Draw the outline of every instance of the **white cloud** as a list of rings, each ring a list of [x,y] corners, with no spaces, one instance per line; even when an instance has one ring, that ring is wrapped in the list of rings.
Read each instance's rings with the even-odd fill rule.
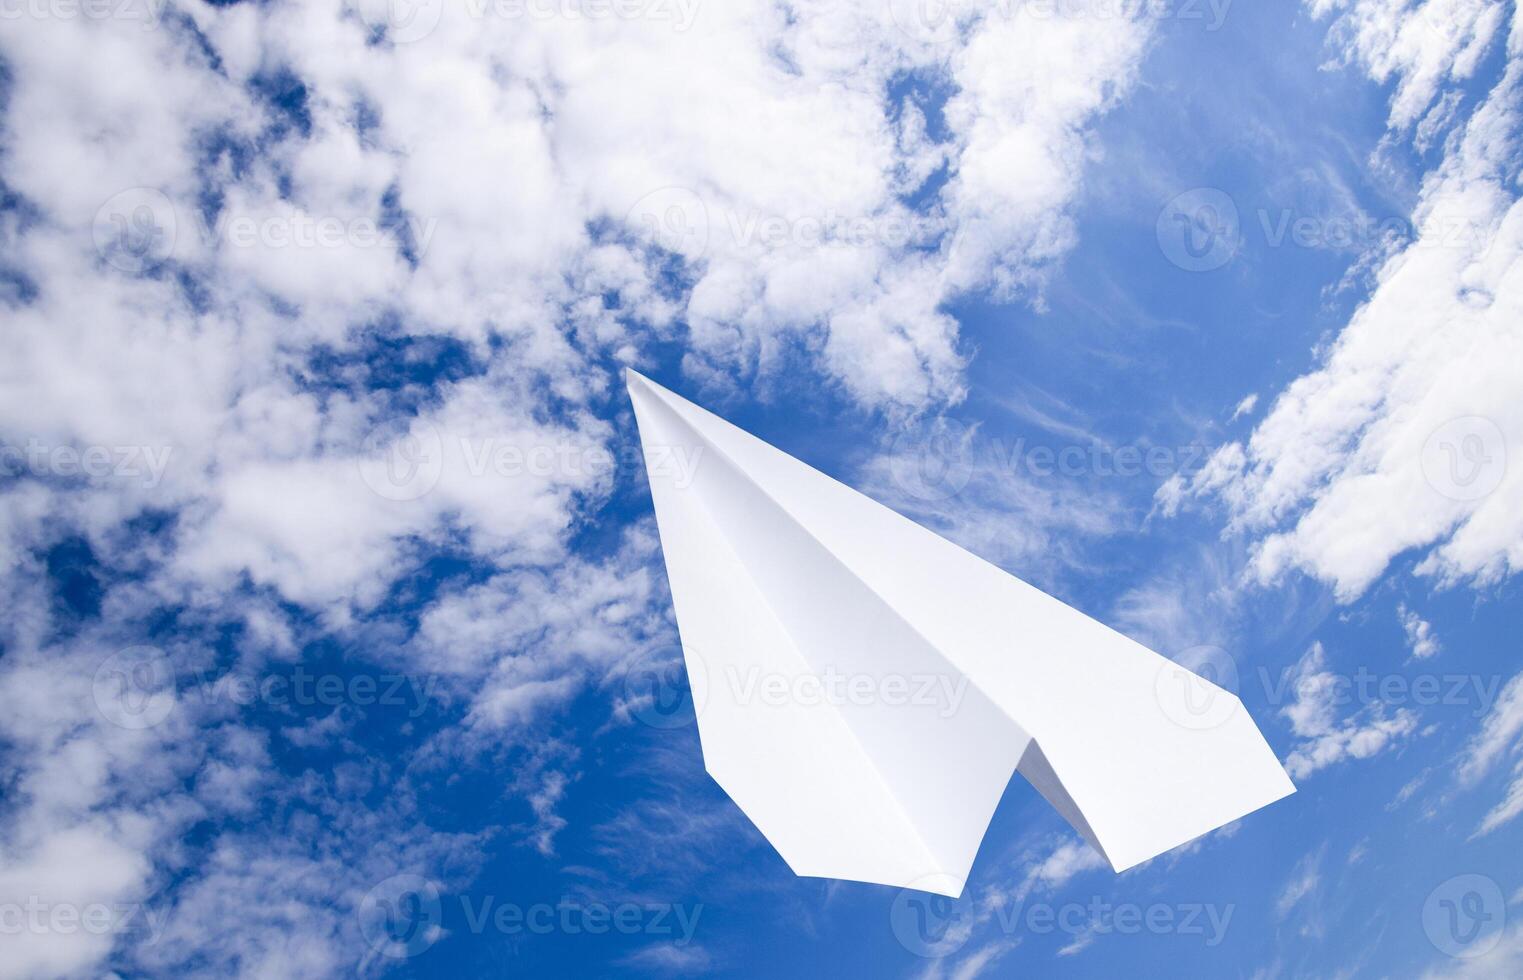
[[[712,957],[704,947],[694,944],[659,943],[643,947],[623,959],[624,964],[665,976],[676,974],[702,973],[708,970],[712,963]]]
[[[1402,806],[1412,799],[1415,795],[1427,782],[1431,774],[1431,769],[1424,769],[1402,786],[1392,800],[1386,804],[1385,809],[1389,812]]]
[[[1000,924],[1001,936],[975,948],[953,965],[945,955],[934,958],[917,974],[919,980],[942,980],[948,976],[948,966],[953,978],[970,978],[982,975],[1002,957],[1020,943],[1020,939],[1010,940],[1011,925],[1020,918],[1021,911],[1031,896],[1059,889],[1073,878],[1086,872],[1109,868],[1104,857],[1086,843],[1065,833],[1034,842],[1023,851],[1016,867],[1010,869],[1017,883],[1007,886],[1004,878],[975,892],[971,884],[961,900],[959,913],[950,922],[941,943],[948,951],[960,950],[975,932],[992,922]],[[1088,930],[1078,934],[1069,945],[1069,953],[1079,952],[1093,936]]]
[[[404,808],[373,810],[340,795],[346,813],[329,815],[333,825],[323,829],[311,813],[295,813],[290,831],[249,834],[225,831],[189,880],[176,889],[173,906],[164,917],[165,929],[153,943],[136,946],[132,952],[148,973],[204,977],[330,977],[379,972],[368,963],[380,957],[356,912],[367,893],[401,873],[413,875],[434,867],[470,867],[474,840],[438,834],[411,821]],[[315,796],[336,791],[338,785],[311,776],[294,790],[306,802],[316,804]]]
[[[1058,950],[1057,955],[1063,957],[1073,956],[1092,946],[1098,934],[1098,926],[1091,925],[1079,933],[1069,942]]]
[[[1216,682],[1236,686],[1238,666],[1227,647],[1234,647],[1234,634],[1241,595],[1235,584],[1241,568],[1241,554],[1217,544],[1199,547],[1172,564],[1161,568],[1120,596],[1107,622],[1144,645],[1195,670],[1216,670]]]
[[[1319,641],[1310,647],[1291,675],[1294,697],[1280,712],[1290,723],[1297,740],[1284,764],[1292,778],[1304,778],[1319,770],[1348,759],[1367,759],[1393,746],[1416,731],[1418,718],[1410,709],[1401,708],[1388,715],[1383,703],[1375,701],[1358,708],[1350,715],[1339,718],[1339,709],[1346,694],[1346,686],[1338,675],[1329,670],[1325,650]]]
[[[1084,841],[1069,839],[1060,842],[1046,853],[1037,855],[1025,863],[1020,880],[1011,893],[1016,902],[1023,901],[1033,893],[1059,888],[1074,877],[1086,871],[1104,869],[1109,867],[1102,855]]]
[[[1276,913],[1279,918],[1283,919],[1300,903],[1315,892],[1321,881],[1320,868],[1322,855],[1320,851],[1306,856],[1295,868],[1290,879],[1285,884],[1276,902]]]
[[[115,925],[130,922],[128,908],[138,906],[145,892],[151,866],[141,853],[116,841],[116,832],[105,820],[62,829],[39,840],[27,841],[23,848],[6,848],[0,872],[0,901],[10,913],[24,913],[31,922],[7,928],[6,955],[0,959],[0,978],[23,978],[72,975],[98,961],[112,949]],[[89,926],[92,908],[106,908],[112,928],[100,929]]]
[[[1392,98],[1391,126],[1406,129],[1429,107],[1443,83],[1462,81],[1473,74],[1504,19],[1506,4],[1493,0],[1305,0],[1315,17],[1322,17],[1337,11],[1331,27],[1331,41],[1344,61],[1361,63],[1375,80],[1384,83],[1394,78],[1398,84]]]
[[[1498,801],[1483,817],[1472,836],[1477,837],[1490,833],[1510,822],[1523,812],[1523,761],[1513,769],[1512,779],[1502,800]]]
[[[960,89],[945,109],[948,123],[956,133],[959,151],[946,197],[954,224],[947,277],[954,286],[965,289],[989,281],[1004,295],[1039,284],[1036,272],[1071,248],[1076,235],[1064,204],[1075,190],[1071,175],[1082,171],[1089,150],[1080,126],[1113,101],[1137,68],[1147,36],[1128,17],[1030,17],[993,13],[979,23],[979,29],[952,58],[952,74]]]
[[[8,347],[0,373],[0,435],[8,445],[167,451],[168,466],[151,481],[32,473],[0,490],[0,592],[8,601],[0,708],[16,800],[0,825],[0,898],[48,883],[55,902],[168,902],[168,932],[150,947],[129,936],[30,942],[0,969],[88,974],[116,956],[154,973],[318,977],[351,972],[367,947],[354,933],[353,904],[386,874],[459,860],[471,842],[431,832],[410,807],[402,776],[348,766],[275,790],[268,729],[226,705],[174,699],[164,724],[140,732],[112,727],[92,703],[90,679],[106,654],[140,638],[152,610],[174,606],[187,630],[245,623],[239,658],[292,660],[307,646],[281,604],[315,614],[315,629],[352,638],[426,557],[445,552],[475,560],[485,578],[430,602],[410,642],[382,621],[372,655],[440,674],[464,704],[463,726],[431,738],[423,752],[507,740],[668,632],[647,528],[606,559],[571,558],[571,539],[611,494],[613,474],[591,462],[613,447],[614,368],[676,343],[692,380],[765,386],[802,363],[866,409],[903,416],[960,399],[964,353],[944,302],[984,288],[1037,305],[1045,275],[1071,246],[1091,123],[1127,91],[1147,41],[1147,19],[967,18],[967,44],[936,45],[901,29],[887,3],[703,3],[690,23],[476,18],[454,1],[426,36],[378,38],[374,29],[395,5],[391,4],[180,4],[153,27],[117,18],[39,18],[0,36],[7,77],[1,177],[27,217],[0,216],[8,265],[28,286],[5,293]],[[57,641],[39,551],[76,532],[112,575],[90,635]],[[343,717],[278,726],[287,746],[345,745]],[[935,134],[907,79],[932,75],[957,88]],[[530,802],[541,847],[552,845],[562,784],[547,776]],[[188,870],[182,835],[199,821],[227,821]],[[189,640],[166,651],[177,670],[210,667],[212,654]],[[166,523],[158,534],[123,527],[145,513]],[[429,364],[451,358],[468,366],[434,379]],[[389,804],[368,807],[365,786],[385,786]],[[551,450],[550,466],[521,465],[536,450]],[[398,483],[387,463],[422,466]],[[945,186],[924,186],[945,165]]]
[[[1420,659],[1430,658],[1440,652],[1441,645],[1433,631],[1432,625],[1402,603],[1398,609],[1398,615],[1413,657]]]
[[[409,43],[377,43],[353,11],[287,4],[189,8],[198,36],[170,17],[156,31],[111,19],[46,20],[36,29],[59,42],[5,45],[13,76],[3,177],[40,219],[13,230],[12,255],[38,295],[14,314],[0,432],[62,444],[170,447],[173,465],[159,488],[110,486],[51,503],[99,532],[146,507],[186,508],[176,567],[184,579],[211,584],[244,574],[302,604],[371,604],[408,558],[406,548],[465,527],[474,553],[491,560],[554,560],[580,505],[607,488],[587,472],[502,480],[466,472],[461,439],[605,446],[611,432],[595,417],[609,388],[604,358],[639,359],[653,339],[682,339],[692,375],[710,382],[731,369],[767,376],[800,351],[865,406],[909,411],[960,397],[962,357],[942,300],[988,284],[1035,298],[1045,270],[1073,243],[1067,213],[1081,181],[1086,125],[1126,90],[1147,39],[1147,18],[977,18],[947,64],[960,93],[949,107],[946,143],[934,143],[914,98],[884,95],[911,68],[938,70],[943,50],[916,42],[882,4],[806,5],[790,12],[759,2],[703,5],[690,25],[630,21],[543,23],[448,5],[434,30]],[[368,497],[353,473],[373,426],[407,410],[359,384],[330,394],[305,390],[312,354],[342,354],[398,323],[409,333],[453,336],[492,368],[482,377],[439,384],[421,419],[441,433],[446,467],[436,490],[408,506]],[[901,202],[943,161],[951,168],[939,201],[918,215]],[[165,95],[150,108],[122,102],[121,83],[140,75]],[[355,223],[409,222],[413,236],[357,237]],[[301,244],[326,222],[344,231],[331,243]],[[678,218],[702,230],[699,241],[667,234]],[[547,393],[572,407],[547,423]],[[673,279],[670,253],[687,261]]]
[[[1523,673],[1511,679],[1505,686],[1483,721],[1480,729],[1469,741],[1462,759],[1458,775],[1463,783],[1472,784],[1487,773],[1504,754],[1512,749],[1517,742],[1518,735],[1523,732]]]
[[[554,854],[554,838],[557,832],[566,826],[567,821],[555,812],[556,805],[564,798],[567,779],[564,773],[553,771],[544,774],[540,790],[529,794],[529,802],[538,822],[531,835],[532,843],[539,852],[548,856]]]
[[[984,975],[1008,952],[1015,947],[1016,943],[1008,941],[997,941],[983,945],[959,961],[947,980],[971,980]]]
[[[404,868],[470,863],[477,842],[468,835],[438,835],[418,819],[407,784],[387,775],[389,761],[337,764],[274,783],[267,733],[233,700],[204,698],[182,691],[164,717],[115,713],[114,654],[130,631],[120,625],[92,627],[74,639],[35,649],[6,627],[6,670],[0,673],[0,737],[8,746],[5,762],[13,787],[0,829],[0,904],[37,908],[43,927],[8,936],[0,977],[95,975],[107,958],[155,975],[328,977],[349,974],[367,947],[357,930],[353,904],[373,885]],[[180,639],[163,650],[185,681],[212,666],[211,642],[201,646],[194,614],[186,612]],[[106,916],[104,928],[76,926],[54,916]],[[186,843],[196,827],[211,833],[205,851]],[[102,605],[137,604],[108,593]]]
[[[1515,926],[1506,932],[1495,946],[1483,953],[1461,959],[1447,958],[1422,973],[1422,980],[1511,980],[1523,973],[1523,927]]]
[[[1096,486],[1096,481],[1049,472],[1041,477],[1028,472],[1024,443],[992,440],[952,420],[937,417],[900,430],[893,440],[861,464],[856,485],[874,499],[932,529],[965,548],[1022,576],[1046,583],[1080,561],[1078,541],[1111,533],[1123,522],[1123,506],[1117,495]]]
[[[1256,537],[1254,573],[1269,582],[1293,567],[1328,581],[1343,602],[1357,597],[1404,551],[1420,555],[1416,570],[1446,585],[1462,581],[1489,584],[1523,567],[1523,515],[1511,504],[1523,491],[1523,406],[1514,394],[1523,384],[1523,349],[1514,326],[1523,312],[1523,212],[1512,187],[1511,147],[1519,134],[1523,68],[1515,57],[1485,101],[1474,110],[1440,165],[1425,177],[1413,217],[1416,239],[1381,267],[1373,293],[1327,350],[1320,366],[1282,391],[1247,443],[1225,445],[1201,473],[1160,488],[1159,507],[1168,514],[1190,496],[1213,496],[1228,504],[1233,528]],[[1391,53],[1419,79],[1428,56],[1399,46]],[[1400,6],[1359,4],[1362,19]],[[1523,30],[1515,26],[1508,44],[1514,55],[1523,50]]]
[[[1523,675],[1517,675],[1508,682],[1484,719],[1479,730],[1468,742],[1459,760],[1458,778],[1461,786],[1476,786],[1507,754],[1518,756],[1503,798],[1484,815],[1473,836],[1480,836],[1490,833],[1523,813],[1523,756],[1518,753],[1523,741],[1518,738],[1523,731]]]
[[[631,530],[619,551],[600,563],[574,558],[550,569],[524,568],[504,573],[470,589],[441,596],[423,615],[413,651],[417,664],[468,691],[469,709],[464,723],[476,738],[493,739],[533,721],[571,697],[588,681],[600,681],[656,643],[675,639],[666,611],[664,586],[654,567],[656,538],[653,528],[644,523]]]

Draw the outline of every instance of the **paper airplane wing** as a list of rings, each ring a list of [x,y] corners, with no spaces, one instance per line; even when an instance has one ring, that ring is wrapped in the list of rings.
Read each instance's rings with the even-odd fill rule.
[[[1294,792],[1293,786],[1237,697],[632,371],[629,378],[707,769],[798,874],[960,893],[989,822],[1013,771],[1019,770],[1118,873]]]

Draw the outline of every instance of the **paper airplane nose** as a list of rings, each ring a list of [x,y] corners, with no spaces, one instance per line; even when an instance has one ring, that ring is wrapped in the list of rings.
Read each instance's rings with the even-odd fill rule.
[[[796,873],[961,894],[987,826],[1013,773],[1018,770],[1119,873],[1294,792],[1294,787],[1237,697],[630,370],[625,374],[636,415],[707,769]]]

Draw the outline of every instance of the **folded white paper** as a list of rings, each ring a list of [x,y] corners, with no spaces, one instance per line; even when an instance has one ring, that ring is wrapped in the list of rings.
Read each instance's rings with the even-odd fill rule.
[[[1118,873],[1294,792],[1294,787],[1237,697],[656,384],[631,370],[626,376],[641,436],[706,768],[799,875],[855,880],[960,895],[990,819],[1013,772],[1019,770]]]

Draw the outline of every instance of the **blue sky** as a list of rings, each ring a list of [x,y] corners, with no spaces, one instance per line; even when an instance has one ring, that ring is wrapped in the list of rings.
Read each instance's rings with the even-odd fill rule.
[[[0,42],[0,302],[6,304],[0,409],[0,891],[0,977],[692,975],[1514,977],[1523,971],[1523,676],[1518,665],[1523,474],[1523,210],[1517,207],[1523,35],[1515,5],[1491,0],[1311,0],[1307,3],[1005,4],[809,3],[638,2],[596,15],[567,4],[136,4],[89,16],[49,2],[20,8]],[[1020,777],[1004,793],[962,899],[796,876],[704,771],[634,421],[618,375],[626,364],[1238,693],[1300,791],[1198,841],[1116,876]]]

